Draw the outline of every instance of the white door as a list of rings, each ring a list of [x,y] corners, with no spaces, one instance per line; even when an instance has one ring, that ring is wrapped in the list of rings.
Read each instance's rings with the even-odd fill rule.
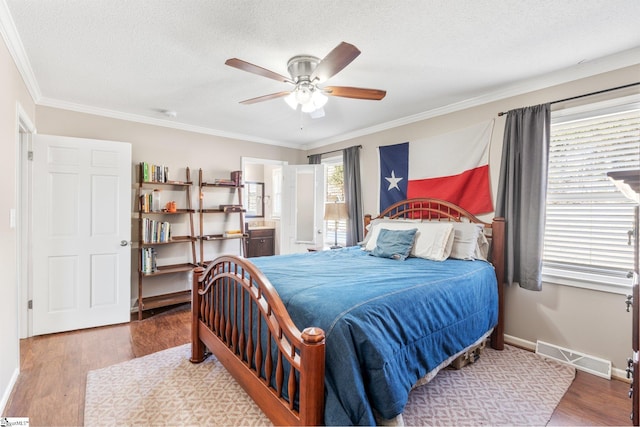
[[[37,335],[126,322],[130,320],[131,215],[131,144],[125,143],[43,135],[35,135],[33,142],[33,212],[32,217],[33,239],[32,244],[33,276],[33,335]]]
[[[280,254],[304,252],[312,248],[322,248],[324,244],[323,229],[324,200],[325,188],[324,180],[325,170],[325,165],[291,165],[283,167],[281,229]]]

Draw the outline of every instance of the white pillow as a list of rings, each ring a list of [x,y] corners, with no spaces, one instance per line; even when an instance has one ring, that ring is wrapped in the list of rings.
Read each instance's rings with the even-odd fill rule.
[[[363,249],[370,251],[374,250],[376,246],[376,242],[380,229],[399,230],[418,229],[416,234],[414,246],[411,251],[411,256],[423,258],[438,261],[442,261],[449,257],[453,242],[454,237],[453,228],[453,224],[448,222],[425,222],[423,223],[415,221],[395,221],[391,222],[382,222],[372,226],[370,232],[371,236]]]
[[[449,257],[454,240],[453,224],[449,223],[426,222],[417,225],[418,231],[416,234],[416,238],[411,255],[417,257],[438,261],[443,261]]]
[[[458,222],[453,222],[454,232],[454,239],[450,257],[465,260],[487,259],[489,244],[483,232],[484,227],[483,224]]]

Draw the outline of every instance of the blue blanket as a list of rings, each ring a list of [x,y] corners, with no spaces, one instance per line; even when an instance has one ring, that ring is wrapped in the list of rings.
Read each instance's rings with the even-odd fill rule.
[[[357,246],[336,250],[250,259],[266,276],[277,290],[293,321],[300,330],[309,326],[321,327],[326,333],[325,419],[326,425],[375,425],[374,411],[389,420],[402,412],[413,384],[448,358],[472,344],[497,323],[498,304],[495,273],[491,264],[481,261],[466,261],[450,259],[440,262],[416,258],[401,261],[371,256]]]

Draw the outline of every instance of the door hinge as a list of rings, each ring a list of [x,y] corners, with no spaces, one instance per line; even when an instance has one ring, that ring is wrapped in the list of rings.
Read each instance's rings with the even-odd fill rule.
[[[33,300],[28,300],[28,309],[33,309]]]
[[[29,161],[33,161],[33,157],[34,157],[33,151],[29,150],[27,154],[27,158]]]

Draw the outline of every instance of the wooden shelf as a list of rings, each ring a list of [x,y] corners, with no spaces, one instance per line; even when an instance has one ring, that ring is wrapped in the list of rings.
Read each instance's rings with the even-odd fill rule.
[[[235,185],[225,184],[211,183],[203,182],[199,185],[202,187],[210,187],[227,188],[234,189],[238,188],[242,188],[245,186],[243,185]]]
[[[187,272],[191,270],[197,266],[191,263],[183,263],[181,264],[175,264],[163,266],[158,266],[156,272],[148,273],[140,272],[143,277],[150,277],[162,275],[170,274],[174,273]]]
[[[174,212],[170,212],[166,210],[159,211],[139,212],[143,215],[173,215],[180,214],[195,213],[195,209],[178,209]]]
[[[170,241],[162,242],[140,242],[140,247],[145,247],[163,245],[171,244],[184,243],[195,242],[198,238],[191,236],[173,236]]]
[[[225,213],[229,214],[234,213],[246,212],[246,209],[231,210],[219,209],[202,209],[201,212],[204,213]]]
[[[140,185],[159,186],[163,186],[184,187],[189,187],[193,184],[192,183],[191,181],[172,181],[164,182],[148,181],[147,181],[140,182]]]
[[[230,240],[235,239],[248,238],[248,234],[245,234],[247,233],[235,236],[225,236],[221,234],[217,234],[207,235],[200,236],[200,239],[205,240],[203,241],[218,240]]]
[[[200,264],[206,266],[204,250],[205,242],[219,242],[223,241],[236,240],[240,242],[240,254],[244,256],[246,253],[246,244],[248,236],[244,229],[244,215],[246,210],[243,206],[243,202],[242,191],[245,184],[217,183],[205,182],[203,179],[203,172],[201,168],[199,171],[199,207],[198,211],[199,215],[200,232],[198,237],[200,241]],[[232,219],[231,213],[237,215],[239,223],[237,228],[241,233],[231,236],[226,236],[222,233],[216,234],[206,234],[204,230],[205,218],[205,214],[225,214],[224,220],[225,224],[223,230],[233,230],[237,229],[227,226]],[[205,194],[215,193],[215,191],[203,191],[207,188],[212,190],[227,189],[232,190],[235,194],[226,198],[233,198],[237,197],[237,203],[231,203],[231,199],[219,204],[210,203],[209,206],[220,206],[216,208],[205,208],[204,205]],[[231,172],[231,180],[234,182],[242,182],[240,178],[240,172]],[[219,232],[221,230],[216,228],[207,231],[213,233]]]
[[[141,310],[148,310],[182,303],[191,302],[191,290],[186,290],[188,291],[183,291],[155,296],[142,298],[142,305]]]

